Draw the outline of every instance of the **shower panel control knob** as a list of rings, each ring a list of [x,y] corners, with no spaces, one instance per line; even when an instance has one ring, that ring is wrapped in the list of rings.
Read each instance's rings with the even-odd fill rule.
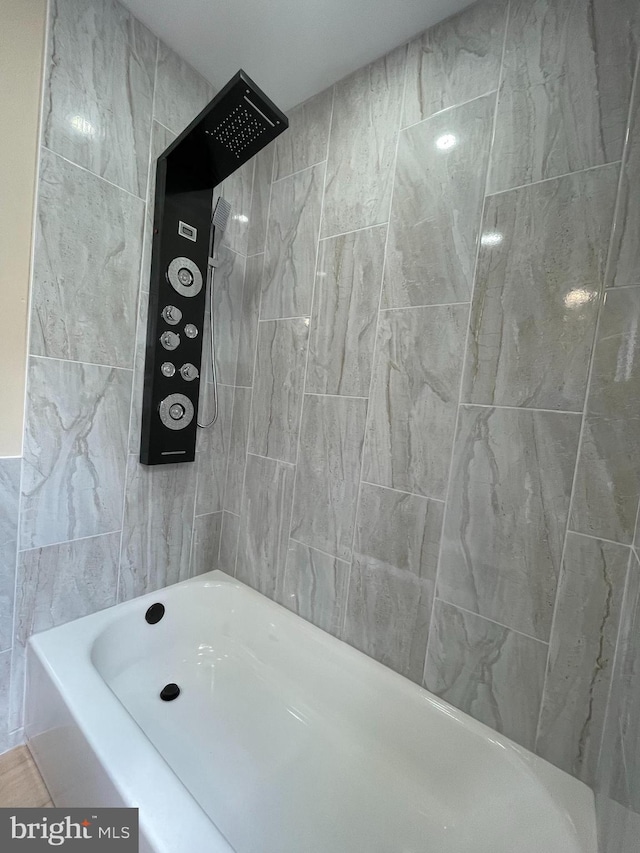
[[[184,330],[186,336],[190,339],[195,339],[198,334],[198,328],[194,324],[188,323],[190,324],[185,325]]]
[[[171,394],[161,401],[158,408],[158,413],[164,426],[172,430],[179,430],[183,429],[189,425],[193,419],[195,412],[194,406],[191,400],[183,394]]]
[[[174,364],[170,362],[164,362],[161,366],[161,371],[164,376],[169,378],[175,375],[176,369]]]
[[[167,305],[162,312],[162,316],[166,323],[170,325],[177,325],[182,318],[182,311],[178,308],[172,305]]]
[[[183,379],[187,381],[192,381],[199,377],[199,371],[194,365],[190,363],[186,363],[180,368],[180,372]]]
[[[161,336],[160,341],[163,347],[167,350],[175,350],[180,343],[180,339],[179,335],[175,333],[170,331],[165,331]]]

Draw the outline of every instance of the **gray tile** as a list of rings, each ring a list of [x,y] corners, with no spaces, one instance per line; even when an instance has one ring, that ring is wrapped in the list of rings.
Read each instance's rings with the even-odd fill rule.
[[[404,102],[403,126],[414,124],[441,110],[464,103],[498,87],[508,3],[504,0],[475,4],[461,13],[429,29],[408,45],[407,74]]]
[[[530,635],[548,640],[567,519],[581,419],[581,415],[470,407],[462,406],[460,413],[443,536],[443,543],[438,583],[438,597]]]
[[[355,555],[352,565],[343,639],[365,653],[419,684],[422,678],[433,598],[433,581],[420,578],[410,572],[396,569],[392,566],[381,567]]]
[[[228,177],[214,192],[214,203],[219,193],[229,203],[231,208],[224,234],[225,243],[234,251],[243,255],[247,255],[250,224],[254,170],[254,159],[252,158]]]
[[[303,618],[335,636],[340,636],[344,617],[344,606],[346,601],[350,567],[349,563],[330,556],[290,539],[287,560],[282,603]]]
[[[387,230],[384,225],[353,233],[323,240],[320,244],[312,315],[306,385],[307,392],[363,396],[369,396],[376,323],[379,301]]]
[[[242,311],[242,296],[245,266],[245,258],[223,245],[219,250],[219,264],[215,270],[213,284],[213,297],[216,361],[218,372],[218,381],[228,385],[233,385],[235,381]],[[202,333],[208,335],[208,327]]]
[[[24,657],[26,642],[32,634],[54,627],[114,605],[117,601],[118,561],[121,536],[119,532],[22,552],[19,554],[16,608],[15,641],[12,665],[12,681],[11,685],[12,703],[10,726],[15,729],[22,725],[22,698],[24,694]]]
[[[192,464],[153,466],[142,466],[134,456],[128,456],[126,495],[119,587],[119,601],[127,600],[188,578],[196,483],[196,466]]]
[[[44,149],[42,149],[32,295],[30,350],[33,354],[131,368],[133,364],[136,314],[144,209],[142,201]]]
[[[609,0],[582,0],[568,4],[563,0],[512,0],[510,11],[502,85],[499,100],[490,184],[493,192],[618,160],[622,154],[629,101],[636,57],[640,16],[636,0],[619,0],[613,15]]]
[[[548,648],[547,644],[530,638],[473,614],[463,611],[437,599],[425,670],[425,687],[461,710],[529,749],[534,747],[537,722],[541,699]]]
[[[256,456],[248,455],[239,529],[236,577],[271,598],[277,598],[280,594],[285,565],[293,494],[294,466]]]
[[[366,481],[436,498],[445,497],[456,416],[468,307],[460,305],[384,312],[380,315],[371,402],[371,414],[368,425],[363,477]]]
[[[276,139],[274,180],[276,180],[308,167],[326,159],[331,117],[333,86],[296,107],[288,113],[289,129]]]
[[[355,507],[360,473],[367,404],[365,399],[305,396],[301,428],[300,449],[296,477],[296,497],[292,521],[292,538],[342,559],[350,559],[355,519]]]
[[[407,46],[402,46],[335,85],[333,116],[329,147],[322,231],[324,237],[382,223],[388,220],[391,197],[397,130],[399,125]]]
[[[636,332],[640,315],[640,287],[607,291],[596,342],[583,439],[578,466],[571,525],[574,530],[626,543],[632,543],[640,495],[640,345]]]
[[[261,319],[270,319],[299,316],[310,313],[311,307],[322,199],[322,186],[324,178],[325,166],[321,164],[286,178],[272,186],[270,209],[262,287]]]
[[[599,326],[593,362],[593,368],[586,413],[593,415],[640,419],[640,341],[638,337],[638,325],[640,321],[640,288],[626,288],[622,290],[607,292]]]
[[[389,568],[409,571],[419,577],[435,581],[444,511],[444,503],[413,495],[363,483],[361,487],[354,545],[354,551],[358,558],[381,570]]]
[[[44,95],[43,134],[44,144],[53,151],[143,198],[146,188],[157,39],[121,5],[113,0],[98,2],[91,0],[53,0],[51,5],[48,74]]]
[[[620,805],[606,796],[601,794],[596,789],[596,820],[598,829],[599,849],[605,853],[637,853],[640,834],[640,815]]]
[[[632,554],[627,587],[625,594],[612,688],[607,715],[599,773],[600,777],[598,785],[600,792],[640,815],[640,561]]]
[[[131,399],[132,371],[31,357],[28,370],[28,400],[26,417],[19,547],[25,549],[113,531],[121,526],[128,425]]]
[[[463,400],[490,405],[506,405],[577,411],[583,409],[592,346],[604,273],[618,180],[618,166],[612,165],[490,197],[486,204],[470,326],[463,393]]]
[[[224,508],[234,514],[239,515],[241,508],[242,489],[245,471],[251,401],[252,392],[250,388],[235,387],[234,395],[228,461],[224,499]]]
[[[235,385],[251,386],[253,382],[254,362],[257,336],[261,290],[261,279],[264,260],[264,255],[261,254],[247,258],[246,263],[242,303]]]
[[[192,536],[191,557],[190,576],[194,576],[218,569],[218,559],[222,522],[222,511],[211,514],[195,517]]]
[[[458,302],[470,299],[495,107],[495,94],[490,94],[425,121],[400,133],[389,233],[382,304],[385,308]]]
[[[11,662],[11,650],[0,653],[0,755],[11,748],[9,741],[9,728],[10,694]]]
[[[196,463],[198,475],[196,506],[196,514],[200,515],[221,512],[224,506],[225,486],[230,439],[233,402],[233,388],[226,386],[218,386],[219,415],[216,423],[210,427],[198,430],[196,449]],[[213,404],[209,403],[206,408],[207,416],[205,421],[201,416],[201,422],[209,422],[213,412]]]
[[[214,87],[164,43],[159,42],[154,111],[154,118],[175,133],[180,134],[208,103],[213,97],[215,93]]]
[[[586,416],[577,468],[570,526],[575,531],[628,544],[633,541],[637,510],[640,498],[640,423],[638,419],[592,416]]]
[[[230,575],[235,575],[235,569],[240,519],[237,515],[224,511],[223,516],[218,564],[218,568]]]
[[[129,453],[138,454],[140,450],[142,409],[144,384],[144,370],[146,354],[146,344],[149,297],[147,293],[140,290],[138,308],[138,318],[136,334],[131,411],[129,425]]]
[[[10,648],[12,643],[14,594],[18,524],[18,515],[20,488],[21,458],[0,458],[0,652]],[[2,717],[0,711],[0,731],[2,727]]]
[[[148,292],[150,286],[151,260],[153,237],[153,230],[155,199],[155,192],[157,165],[157,159],[175,139],[176,135],[155,120],[152,125],[149,169],[145,213],[142,262],[140,286],[142,290]]]
[[[538,754],[590,785],[594,783],[613,665],[630,550],[623,546],[569,533],[559,582],[551,645],[536,746]]]
[[[637,238],[640,228],[640,82],[640,70],[638,70],[635,90],[635,98],[631,110],[629,132],[617,206],[612,244],[610,267],[607,286],[640,285],[640,243]]]
[[[259,325],[251,423],[249,442],[249,450],[254,453],[287,462],[296,463],[298,436],[303,390],[308,337],[308,319],[293,319],[262,322]]]
[[[260,151],[256,156],[253,189],[251,203],[251,211],[249,217],[249,232],[247,249],[248,255],[263,253],[265,248],[268,215],[275,149],[275,143],[271,143]]]

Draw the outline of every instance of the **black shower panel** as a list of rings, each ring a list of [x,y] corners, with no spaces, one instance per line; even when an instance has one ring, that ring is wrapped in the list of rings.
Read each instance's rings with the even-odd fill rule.
[[[195,453],[207,284],[213,235],[211,222],[213,189],[288,127],[288,119],[243,72],[239,71],[192,123],[158,159],[156,173],[156,188],[142,416],[140,462],[149,465],[194,461]]]

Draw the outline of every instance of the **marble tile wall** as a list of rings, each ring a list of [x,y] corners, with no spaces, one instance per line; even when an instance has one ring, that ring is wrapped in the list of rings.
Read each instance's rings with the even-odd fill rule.
[[[114,0],[51,0],[47,77],[44,95],[34,272],[32,289],[26,420],[23,459],[0,459],[0,753],[22,741],[25,645],[29,635],[211,568],[218,559],[234,388],[221,388],[222,414],[218,428],[200,439],[197,464],[148,469],[137,462],[156,157],[212,98],[215,89]],[[235,379],[247,235],[230,233],[244,251],[223,247],[219,314],[230,329],[222,338],[230,385]],[[243,203],[250,206],[253,163]],[[235,199],[243,196],[241,183],[229,190]]]
[[[212,88],[112,0],[53,0],[52,27],[71,54],[52,67],[47,89],[27,427],[18,516],[16,460],[0,460],[0,502],[9,508],[0,536],[3,558],[0,599],[0,673],[12,675],[0,688],[0,747],[20,740],[24,643],[29,633],[216,565],[598,788],[603,853],[630,853],[638,814],[638,632],[640,460],[640,287],[637,231],[640,220],[640,87],[637,82],[640,17],[635,0],[483,0],[292,110],[290,130],[222,188],[241,219],[229,228],[216,288],[215,324],[219,343],[220,421],[200,438],[197,466],[147,472],[135,462],[149,249],[150,161],[211,97]],[[72,254],[76,229],[60,219],[56,199],[71,193],[84,206],[78,229],[97,216],[110,224],[97,244],[82,237],[84,256]],[[76,71],[95,42],[113,57],[106,86],[100,50],[91,86]],[[86,272],[102,257],[104,278],[118,289],[105,298]],[[142,270],[139,282],[119,272],[130,255]],[[70,277],[88,282],[79,298],[69,296]],[[70,611],[66,598],[75,584],[84,591]],[[91,332],[115,326],[111,342]]]
[[[636,83],[640,26],[637,2],[595,0],[484,0],[292,110],[290,129],[256,164],[240,325],[233,422],[217,565],[606,793],[603,826],[626,809],[638,809],[634,760],[640,711],[633,629],[637,608],[640,482],[640,287],[637,230],[640,223],[640,89]],[[615,757],[607,784],[598,760],[604,732]],[[620,831],[605,853],[622,853],[625,831]]]

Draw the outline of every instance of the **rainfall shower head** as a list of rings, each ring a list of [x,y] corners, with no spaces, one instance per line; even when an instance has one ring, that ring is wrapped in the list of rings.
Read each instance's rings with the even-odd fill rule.
[[[288,119],[241,69],[165,153],[183,187],[187,182],[192,190],[204,185],[215,186],[250,159],[288,127]]]

